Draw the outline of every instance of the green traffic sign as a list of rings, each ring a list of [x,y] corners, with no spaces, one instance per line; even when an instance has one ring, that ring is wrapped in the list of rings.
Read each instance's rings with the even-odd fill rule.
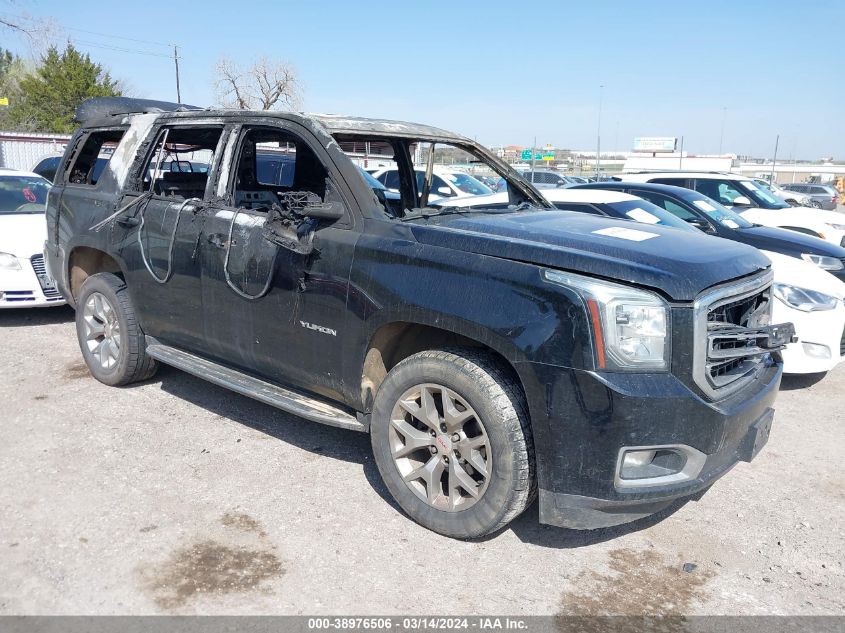
[[[554,152],[536,152],[534,156],[535,160],[554,160],[555,156]],[[521,160],[528,161],[526,160],[531,160],[531,150],[522,150],[521,155]]]

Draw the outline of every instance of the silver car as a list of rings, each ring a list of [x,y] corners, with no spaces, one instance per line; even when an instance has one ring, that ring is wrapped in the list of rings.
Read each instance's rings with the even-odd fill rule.
[[[840,200],[839,194],[834,186],[810,183],[789,183],[781,186],[785,189],[805,194],[810,197],[812,206],[827,210],[836,210]]]

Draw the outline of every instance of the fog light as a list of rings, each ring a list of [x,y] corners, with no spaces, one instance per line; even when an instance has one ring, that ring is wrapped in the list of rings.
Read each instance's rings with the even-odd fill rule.
[[[670,445],[623,447],[619,452],[615,482],[616,488],[640,488],[652,486],[660,486],[678,483],[696,478],[702,471],[707,455],[687,445]]]
[[[831,359],[831,352],[830,348],[824,345],[804,342],[802,344],[805,354],[813,358],[824,359]]]
[[[629,451],[624,454],[620,474],[621,479],[640,479],[669,476],[682,471],[686,462],[686,455],[675,449],[660,449],[658,450],[645,450]]]

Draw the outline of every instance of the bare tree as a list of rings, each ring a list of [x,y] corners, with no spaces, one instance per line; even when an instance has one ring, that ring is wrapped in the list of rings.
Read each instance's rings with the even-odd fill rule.
[[[291,65],[283,62],[273,62],[263,56],[247,67],[242,67],[227,58],[220,59],[216,67],[217,78],[215,84],[218,102],[222,105],[230,108],[260,110],[283,109],[295,109],[300,103],[300,86],[295,71]]]

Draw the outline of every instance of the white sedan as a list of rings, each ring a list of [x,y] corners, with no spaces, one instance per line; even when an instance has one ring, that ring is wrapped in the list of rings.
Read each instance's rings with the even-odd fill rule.
[[[821,373],[829,371],[845,360],[845,284],[816,266],[798,259],[767,251],[761,251],[771,260],[774,273],[772,321],[776,323],[790,322],[794,324],[798,341],[788,345],[782,353],[784,360],[784,372],[792,374]]]
[[[43,256],[44,243],[46,239],[45,204],[51,184],[45,179],[33,173],[4,169],[0,169],[0,308],[41,307],[63,305],[65,301],[58,291],[52,286],[46,274]]]
[[[429,201],[433,202],[445,198],[454,198],[468,196],[488,195],[493,193],[492,189],[469,174],[458,171],[435,166],[433,172]],[[397,167],[382,168],[372,172],[372,176],[384,185],[389,191],[398,192],[399,182],[399,173]],[[421,192],[425,175],[425,170],[416,169],[417,188]]]

